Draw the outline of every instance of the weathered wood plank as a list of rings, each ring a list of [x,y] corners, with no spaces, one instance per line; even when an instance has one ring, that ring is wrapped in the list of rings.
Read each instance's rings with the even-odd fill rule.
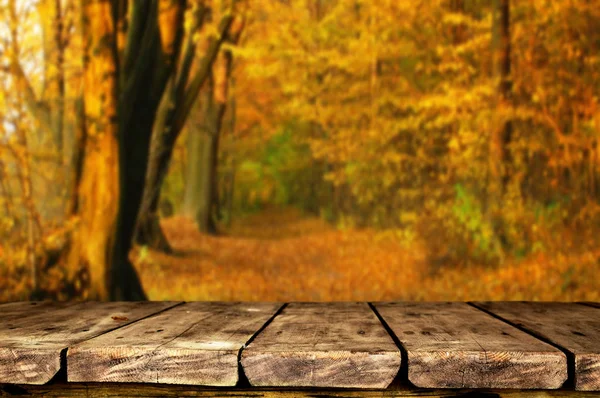
[[[67,354],[67,375],[69,381],[97,382],[101,381],[120,382],[137,382],[221,386],[234,386],[238,380],[238,352],[264,324],[274,315],[281,305],[274,303],[234,303],[196,302],[186,304],[70,348]]]
[[[431,388],[507,388],[530,389],[557,389],[567,380],[567,357],[559,350],[465,303],[384,303],[374,304],[377,310],[407,351],[408,364],[408,379],[418,387]]]
[[[476,305],[563,348],[574,355],[574,379],[576,389],[580,391],[593,391],[600,390],[600,309],[574,303],[538,302],[477,302]]]
[[[7,315],[6,320],[0,320],[0,383],[17,383],[40,384],[48,382],[60,369],[60,353],[71,344],[77,343],[96,336],[175,305],[177,303],[150,303],[146,302],[108,303],[87,302],[71,305],[59,303],[56,310],[50,310],[51,305],[44,305],[44,309],[34,314],[21,316]],[[17,305],[12,309],[16,311]]]
[[[600,302],[583,302],[581,303],[588,306],[597,307],[595,308],[600,308]]]
[[[0,304],[0,322],[7,322],[8,320],[34,316],[44,313],[47,313],[78,304],[75,302],[63,302],[41,301],[21,301],[19,302],[13,302]]]
[[[400,351],[375,315],[366,303],[291,303],[242,353],[241,364],[252,386],[376,388],[385,388],[390,384],[399,371],[401,359]]]
[[[13,397],[20,396],[73,398],[86,397],[90,398],[111,397],[154,397],[158,398],[183,397],[240,397],[289,398],[412,398],[418,397],[443,398],[583,398],[591,398],[600,397],[600,392],[577,392],[565,389],[557,390],[521,390],[441,389],[422,389],[406,386],[401,386],[384,390],[346,389],[340,390],[322,389],[240,388],[223,388],[176,385],[124,383],[54,383],[41,386],[27,385],[0,385],[0,397]]]

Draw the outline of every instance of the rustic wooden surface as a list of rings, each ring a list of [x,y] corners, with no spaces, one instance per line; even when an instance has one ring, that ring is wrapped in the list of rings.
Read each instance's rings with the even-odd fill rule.
[[[447,303],[383,303],[375,304],[376,309],[407,351],[408,361],[408,379],[418,387],[433,388],[508,388],[531,389],[555,389],[561,387],[567,379],[567,357],[559,350],[487,314],[464,303]]]
[[[17,383],[40,384],[48,382],[61,368],[61,352],[70,345],[88,339],[132,322],[177,304],[168,302],[108,303],[100,303],[88,302],[71,305],[58,303],[55,310],[44,308],[45,304],[29,314],[25,311],[21,317],[14,316],[14,310],[18,305],[1,305],[6,308],[6,319],[0,321],[0,383]]]
[[[384,390],[320,389],[302,389],[256,388],[249,387],[237,388],[219,388],[188,386],[152,384],[122,383],[55,383],[50,385],[39,386],[25,385],[0,385],[0,397],[14,397],[18,396],[79,398],[84,397],[92,398],[107,397],[148,397],[165,398],[178,397],[218,397],[285,398],[413,398],[417,397],[440,398],[578,398],[600,398],[600,392],[577,392],[564,389],[558,390],[508,390],[454,389],[419,389],[407,386],[399,386]]]
[[[600,302],[582,302],[582,304],[593,307],[598,308],[600,308]]]
[[[53,311],[70,306],[76,305],[76,302],[63,302],[41,301],[35,301],[31,302],[15,302],[0,304],[0,323],[8,322],[10,320],[33,316]]]
[[[527,397],[600,396],[600,306],[597,302],[576,304],[508,302],[481,303],[381,303],[373,305],[375,312],[365,303],[292,303],[278,314],[279,304],[251,303],[79,303],[22,302],[0,304],[0,396],[26,395],[39,396],[202,396],[397,397]],[[394,379],[400,369],[401,353],[387,330],[396,335],[407,356],[401,374]],[[560,390],[548,390],[558,387],[566,378],[566,368],[572,377]],[[186,386],[181,383],[224,386],[229,388]],[[426,390],[406,385],[409,381],[420,387],[439,388]],[[393,380],[392,386],[383,390]]]
[[[117,382],[133,382],[225,386],[234,386],[238,380],[238,352],[262,326],[274,315],[281,305],[273,303],[233,303],[197,302],[185,304],[72,347],[67,351],[68,381]]]
[[[476,305],[559,346],[572,354],[574,358],[574,374],[575,388],[580,391],[589,391],[600,390],[600,309],[574,303],[510,302],[477,302]]]
[[[291,303],[242,353],[241,363],[250,383],[254,386],[377,388],[385,388],[390,384],[399,371],[401,359],[400,351],[368,305],[364,303]]]

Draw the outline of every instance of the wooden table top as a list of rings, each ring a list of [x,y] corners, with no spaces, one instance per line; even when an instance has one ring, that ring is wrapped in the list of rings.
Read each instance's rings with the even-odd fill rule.
[[[144,390],[146,396],[160,396],[182,391],[191,396],[210,396],[215,387],[282,396],[293,390],[300,396],[306,395],[306,389],[320,389],[333,396],[344,390],[349,397],[363,392],[372,396],[388,391],[387,396],[447,396],[426,394],[447,390],[504,391],[501,396],[509,396],[516,391],[545,391],[546,396],[568,396],[576,391],[589,393],[581,396],[600,396],[600,303],[514,302],[442,302],[428,303],[406,302],[374,303],[353,302],[335,303],[171,302],[81,302],[63,303],[41,302],[0,303],[0,396],[26,391],[36,391],[33,385],[59,385],[63,396],[74,396],[91,388],[98,393],[108,386],[127,395]],[[193,390],[192,385],[206,388]]]

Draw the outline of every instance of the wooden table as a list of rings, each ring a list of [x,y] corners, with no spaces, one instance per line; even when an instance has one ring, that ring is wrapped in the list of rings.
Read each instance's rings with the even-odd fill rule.
[[[17,302],[0,304],[0,396],[26,395],[43,396],[218,396],[405,397],[534,397],[600,396],[600,303],[489,302],[295,303],[158,302],[80,303]]]

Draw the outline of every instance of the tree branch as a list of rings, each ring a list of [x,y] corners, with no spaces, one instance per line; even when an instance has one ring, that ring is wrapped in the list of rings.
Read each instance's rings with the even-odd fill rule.
[[[135,58],[129,59],[132,53],[131,43],[128,39],[125,52],[125,64],[122,70],[121,82],[123,83],[119,100],[120,113],[123,119],[122,126],[128,126],[133,113],[133,107],[135,106],[137,97],[141,90],[139,89],[146,76],[143,72],[148,68],[152,66],[151,57],[154,53],[159,38],[157,17],[158,11],[158,0],[152,0],[147,16],[135,15],[141,13],[146,9],[139,7],[134,9],[133,19],[146,17],[140,43],[141,48],[136,49]],[[133,65],[127,65],[130,61]],[[130,40],[136,40],[136,37]]]
[[[24,73],[20,64],[17,59],[13,59],[11,63],[11,71],[19,91],[22,94],[29,111],[44,131],[51,135],[53,134],[50,112],[43,102],[38,100],[32,87],[29,81]]]
[[[12,50],[10,55],[11,65],[11,72],[16,82],[17,88],[24,98],[28,109],[36,121],[40,124],[41,128],[52,136],[52,129],[51,116],[49,111],[42,102],[37,99],[34,91],[29,81],[22,68],[18,58],[20,52],[19,49],[17,33],[18,20],[16,12],[15,1],[11,0],[9,3],[9,8],[11,27],[11,32]]]
[[[147,22],[150,17],[150,9],[156,5],[154,1],[144,1],[130,0],[130,19],[127,31],[127,37],[122,58],[121,77],[121,87],[125,87],[125,83],[133,67],[138,54],[141,50],[141,44],[146,30],[145,29]]]
[[[208,13],[208,8],[202,2],[198,7],[194,16],[193,22],[189,32],[183,54],[183,58],[179,73],[178,73],[174,89],[175,93],[175,98],[183,98],[185,92],[185,88],[188,81],[196,50],[196,44],[194,40],[194,34],[202,28],[205,18]]]
[[[222,20],[219,29],[219,33],[218,37],[212,38],[209,44],[206,52],[199,69],[182,98],[177,98],[176,106],[172,121],[171,126],[173,132],[179,132],[182,128],[204,83],[211,73],[212,66],[224,41],[227,39],[227,33],[234,19],[232,15],[225,15]]]

